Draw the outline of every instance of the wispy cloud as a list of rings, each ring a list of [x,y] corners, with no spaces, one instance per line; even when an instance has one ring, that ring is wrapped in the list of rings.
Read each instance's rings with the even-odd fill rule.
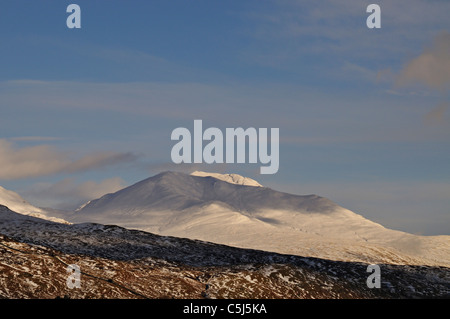
[[[282,131],[281,142],[333,143],[337,142],[352,143],[388,141],[406,141],[423,140],[423,134],[409,122],[415,120],[416,112],[423,112],[423,107],[411,105],[406,109],[398,105],[395,99],[389,100],[384,95],[380,98],[374,97],[369,100],[361,93],[352,94],[352,99],[349,103],[348,93],[325,92],[320,89],[303,86],[272,84],[255,86],[249,85],[234,85],[220,86],[212,84],[190,83],[159,83],[155,82],[123,83],[89,83],[56,81],[40,82],[21,80],[17,81],[0,82],[0,87],[9,88],[0,93],[0,97],[14,108],[14,112],[26,113],[38,109],[52,114],[60,112],[63,117],[66,111],[76,113],[80,120],[94,112],[97,118],[109,117],[118,118],[124,113],[128,119],[132,119],[134,127],[144,127],[147,135],[152,127],[151,137],[161,136],[160,140],[153,138],[154,147],[162,143],[166,143],[172,129],[181,126],[190,128],[195,118],[202,118],[205,122],[205,127],[279,127]],[[369,69],[349,62],[344,64],[342,70],[361,78],[376,78],[377,74]],[[100,127],[86,125],[82,128],[76,121],[74,130],[94,132]],[[82,159],[73,164],[74,170],[83,165],[89,159]],[[119,132],[111,132],[108,138],[120,138]],[[45,117],[42,121],[54,125],[53,119]],[[140,150],[145,150],[149,143],[147,139]],[[135,143],[143,138],[134,138]],[[3,126],[11,125],[8,121]]]
[[[407,94],[412,95],[423,96],[430,95],[431,92],[440,96],[440,100],[450,98],[448,94],[450,87],[450,34],[447,30],[435,36],[432,45],[426,47],[421,54],[407,62],[393,80],[395,90],[400,89],[400,91],[405,88],[409,89],[414,88]],[[446,119],[446,113],[449,107],[449,102],[441,102],[423,115],[423,123],[428,126],[442,126],[449,123]]]
[[[67,153],[59,151],[53,147],[48,145],[39,145],[35,146],[18,148],[8,141],[4,139],[0,141],[0,179],[5,180],[10,180],[44,176],[59,173],[72,173],[81,172],[133,161],[137,158],[133,153],[102,152],[98,152],[86,155],[76,159],[71,159]]]
[[[428,86],[429,88],[443,90],[450,88],[450,32],[443,32],[436,37],[432,46],[428,48],[421,54],[407,63],[401,71],[397,81],[397,85],[402,86],[418,83]]]
[[[370,69],[382,68],[393,62],[398,63],[415,52],[419,46],[437,32],[450,28],[448,13],[450,9],[450,2],[417,0],[380,0],[375,2],[381,6],[382,28],[378,30],[369,30],[366,25],[366,9],[369,2],[362,2],[358,0],[320,0],[314,1],[279,0],[266,2],[245,17],[252,22],[246,29],[248,37],[252,39],[242,52],[242,56],[247,62],[304,74],[310,66],[309,60],[321,61],[322,66],[312,69],[325,80],[342,66],[349,62]]]

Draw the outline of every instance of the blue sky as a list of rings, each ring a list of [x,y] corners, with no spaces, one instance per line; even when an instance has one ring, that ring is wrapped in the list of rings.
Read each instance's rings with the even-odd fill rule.
[[[269,187],[297,194],[319,194],[388,227],[421,234],[450,234],[450,43],[450,3],[446,1],[380,1],[382,29],[367,29],[367,3],[359,1],[176,1],[16,1],[2,3],[0,9],[0,185],[18,192],[35,205],[69,208],[108,192],[114,191],[165,170],[190,171],[196,169],[246,175]],[[259,175],[259,164],[175,165],[171,163],[171,131],[178,127],[192,128],[194,119],[202,119],[204,127],[276,127],[280,129],[280,169],[276,175]],[[81,6],[81,29],[68,29],[66,8],[71,2]]]

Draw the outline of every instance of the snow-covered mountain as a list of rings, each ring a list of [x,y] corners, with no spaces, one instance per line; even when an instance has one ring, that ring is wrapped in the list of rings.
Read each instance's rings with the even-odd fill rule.
[[[379,263],[450,265],[450,236],[420,236],[388,229],[336,204],[328,199],[315,195],[302,196],[280,192],[261,186],[258,182],[238,176],[198,172],[190,175],[176,172],[165,172],[144,180],[119,191],[88,202],[65,219],[75,223],[90,222],[117,225],[128,228],[143,230],[157,234],[196,239],[243,248],[250,248],[280,253],[348,261],[357,261]]]
[[[11,210],[20,214],[27,215],[57,222],[64,223],[68,222],[63,219],[51,216],[48,212],[43,209],[35,207],[22,198],[20,195],[12,191],[6,189],[0,186],[0,205],[6,206]]]
[[[0,203],[0,298],[267,298],[449,298],[449,236],[422,237],[387,229],[337,205],[328,199],[314,195],[301,196],[278,192],[243,177],[205,173],[188,174],[165,172],[150,178],[112,194],[90,201],[68,216],[74,223],[59,222],[45,215],[50,212],[32,206],[14,193],[2,189],[1,200],[22,213],[15,212]],[[83,281],[81,290],[67,288],[67,267],[70,263],[81,267]],[[369,289],[366,283],[368,263],[381,266],[381,289]]]

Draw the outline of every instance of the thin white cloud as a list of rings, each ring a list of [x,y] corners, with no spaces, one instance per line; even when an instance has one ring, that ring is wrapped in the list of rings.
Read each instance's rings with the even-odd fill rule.
[[[235,85],[219,86],[211,84],[187,83],[158,83],[154,82],[118,83],[44,82],[21,80],[17,81],[0,82],[0,97],[17,112],[26,112],[37,108],[49,114],[55,110],[62,112],[75,110],[79,114],[88,116],[92,112],[97,112],[97,116],[114,112],[113,116],[118,117],[122,114],[136,118],[138,126],[144,118],[149,123],[166,124],[164,129],[157,126],[151,136],[153,143],[167,148],[170,131],[179,126],[191,128],[194,118],[202,118],[205,122],[205,128],[210,126],[219,127],[279,127],[283,133],[281,137],[283,142],[315,143],[393,141],[413,141],[422,140],[427,136],[416,127],[410,125],[410,121],[414,121],[417,112],[423,112],[422,106],[409,105],[406,117],[403,107],[396,105],[397,101],[386,100],[386,96],[372,98],[368,100],[363,94],[353,94],[350,103],[347,95],[334,92],[325,93],[317,88],[289,85],[271,84],[257,86],[245,85]],[[85,157],[72,162],[72,172],[93,166],[88,162],[120,162],[124,156],[104,153]],[[376,78],[377,73],[357,64],[347,62],[342,70],[360,78]],[[145,136],[145,144],[140,150],[148,146],[149,140]],[[156,155],[160,159],[162,154],[164,159],[169,152]],[[142,140],[142,136],[133,140]]]
[[[130,153],[98,152],[89,154],[77,159],[71,159],[67,153],[59,151],[48,145],[39,145],[35,146],[18,148],[6,140],[0,138],[0,180],[10,180],[37,177],[55,174],[64,172],[69,173],[81,172],[135,160],[135,155]]]
[[[130,162],[135,160],[136,156],[131,153],[126,153],[108,152],[104,151],[86,155],[79,159],[70,162],[70,164],[66,166],[65,170],[69,172],[79,172],[115,165],[117,164]]]
[[[373,63],[388,63],[393,60],[399,60],[417,50],[417,46],[424,42],[437,32],[450,28],[450,21],[447,16],[450,9],[450,1],[400,0],[395,1],[387,0],[380,0],[376,2],[381,8],[381,14],[382,26],[380,30],[371,30],[366,27],[366,20],[368,16],[366,9],[370,2],[365,3],[358,0],[326,0],[306,1],[286,0],[282,1],[274,0],[268,5],[262,5],[246,15],[247,20],[251,21],[245,32],[252,39],[241,54],[243,58],[250,62],[272,67],[285,68],[291,71],[307,57],[326,58],[327,63],[340,63],[345,60]],[[321,69],[320,72],[327,72],[327,69]]]

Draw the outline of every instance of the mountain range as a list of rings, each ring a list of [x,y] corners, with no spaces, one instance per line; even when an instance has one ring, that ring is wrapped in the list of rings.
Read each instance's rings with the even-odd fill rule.
[[[100,273],[119,276],[123,287],[127,285],[126,272],[132,269],[142,274],[158,268],[158,276],[194,278],[194,281],[183,281],[183,287],[177,286],[177,294],[166,287],[158,292],[142,289],[133,296],[173,297],[256,298],[284,298],[282,291],[289,291],[288,298],[345,298],[450,296],[450,236],[420,236],[386,228],[323,197],[315,195],[298,195],[281,192],[265,187],[256,181],[236,174],[163,172],[118,191],[90,201],[70,213],[35,207],[15,193],[0,187],[0,248],[4,253],[0,259],[1,287],[15,286],[22,275],[30,285],[22,284],[16,291],[6,288],[0,293],[3,297],[31,296],[46,297],[69,292],[63,285],[56,287],[41,274],[55,271],[56,264],[47,260],[77,260],[82,264],[102,265],[100,269],[111,269]],[[365,285],[365,267],[370,264],[383,265],[384,291],[368,291]],[[90,293],[72,296],[103,298],[96,289],[101,286],[93,286]],[[23,263],[25,258],[32,266],[19,270],[10,264]],[[250,291],[238,290],[232,280],[240,280]],[[128,295],[123,289],[116,289],[108,297]],[[36,284],[47,292],[39,296]],[[308,288],[300,283],[306,279],[312,285]],[[38,268],[38,274],[30,275],[32,267]],[[54,287],[54,293],[49,293],[44,287]],[[141,286],[133,274],[134,285]],[[205,293],[205,286],[214,288]],[[158,286],[151,277],[150,281],[153,286]],[[266,286],[273,285],[272,293]],[[60,265],[57,273],[64,272]]]

